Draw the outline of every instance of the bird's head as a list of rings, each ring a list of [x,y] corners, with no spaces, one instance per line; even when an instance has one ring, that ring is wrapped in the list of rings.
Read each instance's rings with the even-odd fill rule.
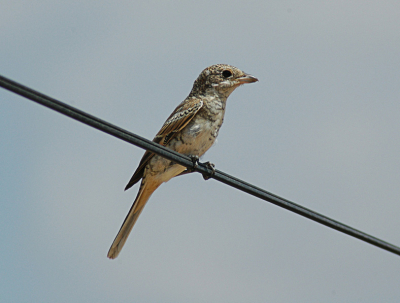
[[[217,64],[206,68],[201,73],[194,83],[193,88],[190,95],[206,95],[209,91],[214,91],[227,97],[232,93],[234,89],[243,84],[256,82],[258,79],[248,74],[233,66],[224,64]]]

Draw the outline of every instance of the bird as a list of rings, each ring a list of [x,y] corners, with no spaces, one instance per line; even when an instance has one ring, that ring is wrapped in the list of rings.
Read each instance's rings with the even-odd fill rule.
[[[233,66],[225,64],[217,64],[205,68],[194,82],[193,87],[187,98],[179,104],[165,122],[152,141],[165,147],[195,159],[201,157],[214,144],[224,119],[227,97],[238,87],[244,84],[258,82],[257,78]],[[168,181],[172,178],[188,172],[187,168],[146,150],[132,177],[125,188],[127,190],[141,180],[138,194],[108,252],[107,257],[114,260],[119,254],[145,205],[154,191],[163,183]]]

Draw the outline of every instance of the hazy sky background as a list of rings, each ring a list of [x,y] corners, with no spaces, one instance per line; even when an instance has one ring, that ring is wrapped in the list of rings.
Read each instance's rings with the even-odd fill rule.
[[[147,138],[151,139],[171,112],[188,94],[199,73],[207,66],[218,63],[231,64],[259,78],[259,83],[239,87],[229,98],[225,120],[216,145],[204,156],[219,169],[295,202],[400,246],[400,1],[147,1],[4,1],[0,3],[0,74],[10,78]],[[119,257],[111,262],[106,254],[137,192],[137,187],[123,192],[144,151],[13,94],[0,88],[0,188],[1,194],[0,231],[0,302],[400,302],[400,257],[325,227],[213,180],[205,181],[197,174],[177,178],[160,187],[149,201]]]

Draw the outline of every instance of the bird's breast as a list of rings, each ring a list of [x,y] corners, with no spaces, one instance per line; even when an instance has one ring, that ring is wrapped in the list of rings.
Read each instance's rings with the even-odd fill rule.
[[[186,155],[194,155],[201,156],[213,145],[215,141],[223,121],[224,112],[223,110],[219,110],[212,113],[206,111],[198,113],[192,120],[170,143],[168,147]]]
[[[225,106],[225,102],[205,102],[204,106],[199,111],[188,124],[173,137],[166,147],[185,155],[196,155],[200,157],[213,145],[217,137],[224,118]],[[150,160],[148,167],[148,172],[156,177],[159,182],[166,182],[174,176],[185,170],[185,167],[178,165],[174,165],[174,163],[160,156],[156,155]]]
[[[212,119],[207,118],[207,116],[201,115],[194,117],[192,121],[183,129],[168,143],[167,147],[180,153],[187,155],[196,155],[200,157],[214,144],[223,120],[223,113],[215,115]],[[169,160],[157,155],[155,155],[150,161],[148,168],[148,172],[161,183],[166,182],[186,169],[180,165],[175,165]]]

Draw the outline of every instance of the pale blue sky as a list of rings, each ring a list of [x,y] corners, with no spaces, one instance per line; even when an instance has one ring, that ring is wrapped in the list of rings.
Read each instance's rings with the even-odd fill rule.
[[[225,120],[216,145],[204,157],[223,171],[394,244],[400,245],[400,76],[400,2],[396,1],[191,1],[115,2],[93,1],[0,1],[0,74],[15,80],[140,135],[151,139],[174,108],[187,96],[196,77],[207,66],[218,63],[231,64],[259,78],[260,82],[239,88],[229,98]],[[0,88],[0,124],[1,130],[0,185],[2,210],[0,214],[0,302],[399,302],[400,258],[394,255],[313,222],[212,180],[205,182],[199,174],[177,178],[159,188],[149,201],[119,257],[111,262],[106,254],[136,194],[137,187],[123,192],[144,151],[1,89]]]

